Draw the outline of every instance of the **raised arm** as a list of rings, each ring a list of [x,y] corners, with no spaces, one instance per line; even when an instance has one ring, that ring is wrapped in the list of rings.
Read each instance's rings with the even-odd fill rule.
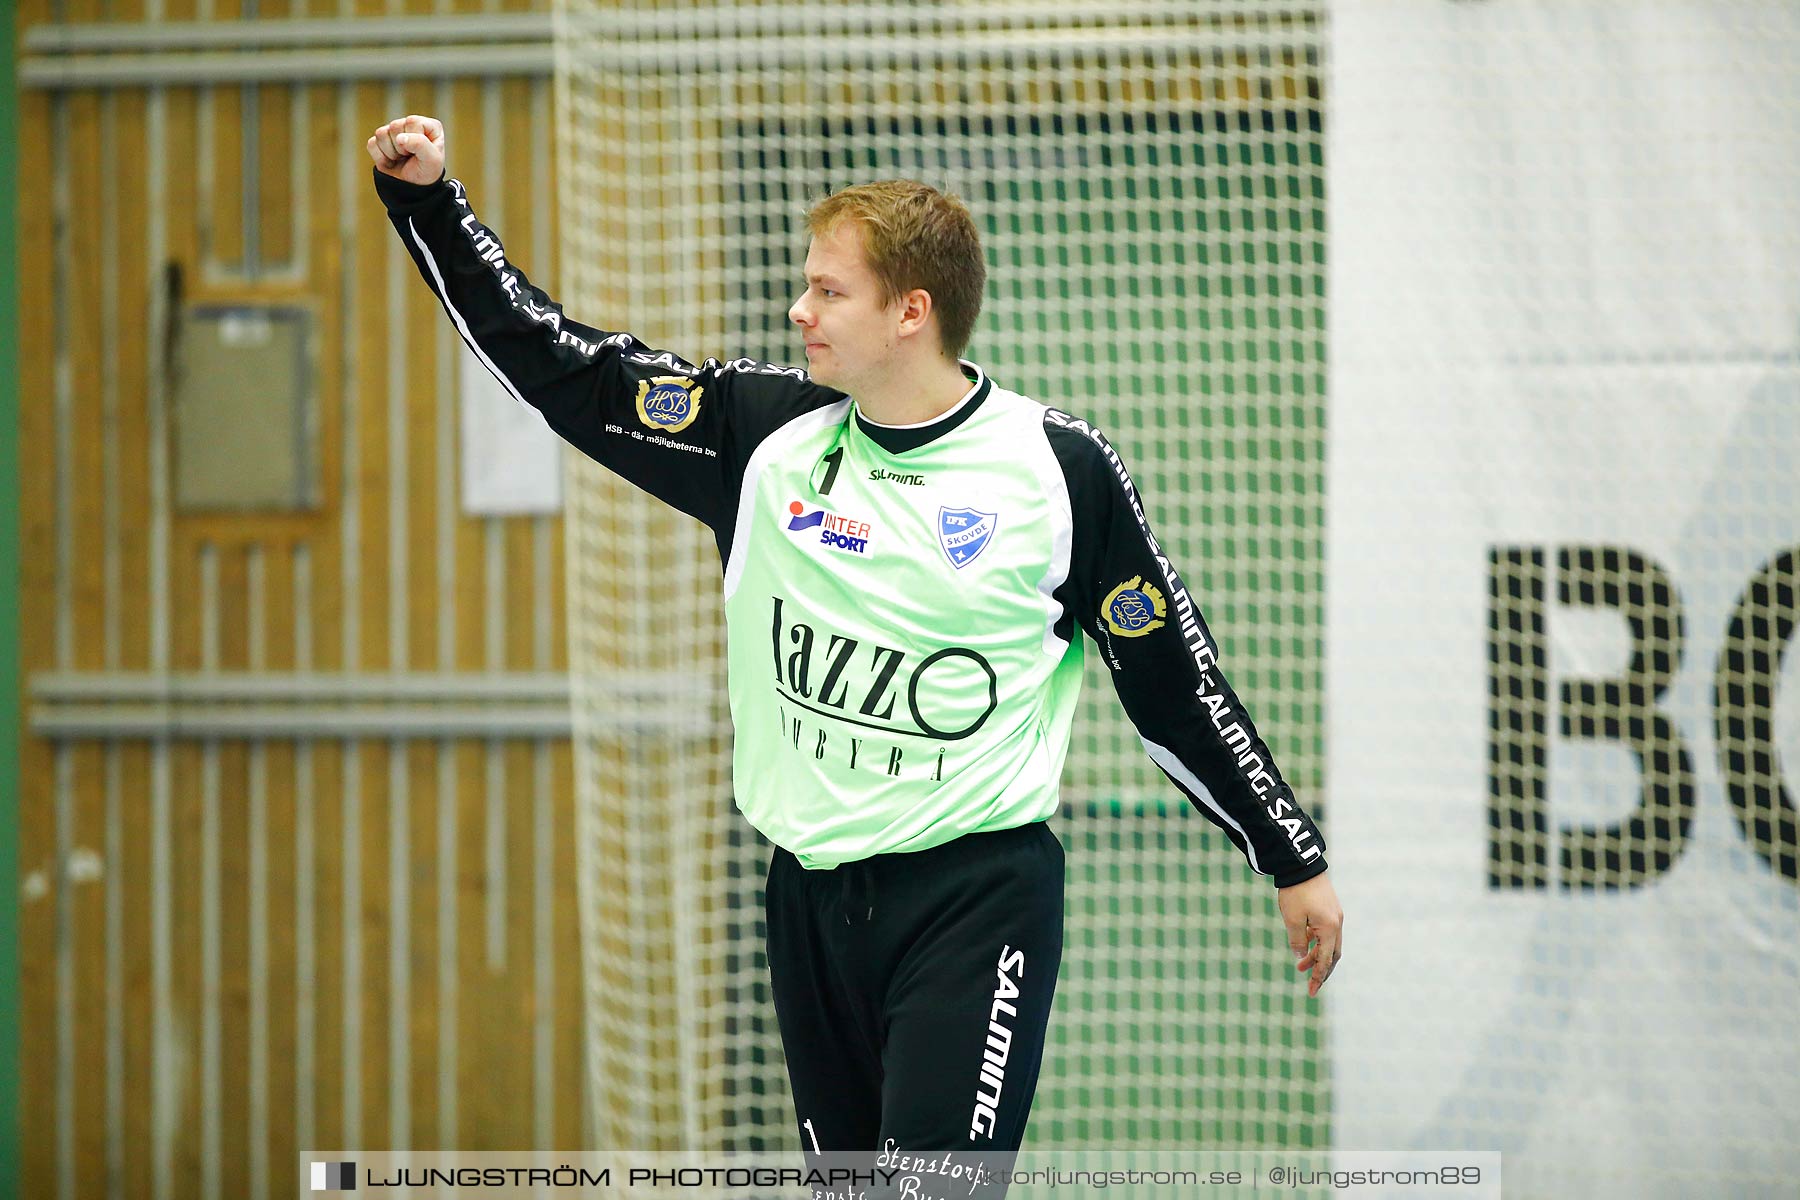
[[[732,520],[744,448],[777,418],[837,398],[807,381],[803,372],[744,362],[695,364],[645,345],[629,334],[596,329],[565,317],[560,305],[532,283],[508,256],[498,236],[478,220],[462,182],[444,176],[446,137],[441,122],[413,114],[378,128],[365,145],[375,165],[375,187],[407,251],[472,353],[514,399],[537,408],[551,428],[578,449],[660,499],[718,529]]]

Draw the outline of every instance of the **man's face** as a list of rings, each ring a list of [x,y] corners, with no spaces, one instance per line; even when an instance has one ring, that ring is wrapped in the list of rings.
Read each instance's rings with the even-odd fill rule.
[[[877,279],[864,259],[861,230],[853,221],[844,221],[813,239],[805,263],[806,288],[788,312],[803,335],[810,374],[819,384],[849,393],[879,377],[899,344],[902,302],[888,302]]]

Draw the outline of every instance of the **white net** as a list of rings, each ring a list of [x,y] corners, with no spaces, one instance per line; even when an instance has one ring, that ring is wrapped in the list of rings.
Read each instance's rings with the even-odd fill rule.
[[[799,284],[806,203],[846,184],[891,176],[918,177],[964,196],[982,228],[992,273],[988,302],[970,352],[1002,385],[1096,420],[1131,463],[1161,536],[1203,601],[1231,677],[1296,788],[1317,814],[1321,763],[1321,597],[1324,244],[1318,5],[1279,2],[839,3],[565,3],[558,4],[558,114],[570,147],[562,162],[563,303],[574,317],[684,354],[799,359],[784,313]],[[772,1148],[797,1144],[763,963],[760,889],[769,854],[731,806],[716,555],[706,532],[583,462],[573,470],[568,515],[571,661],[575,675],[582,898],[594,1144],[611,1148]],[[1320,1026],[1293,975],[1270,889],[1148,763],[1097,667],[1079,712],[1057,830],[1069,851],[1067,952],[1029,1145],[1324,1146],[1327,1086]]]
[[[1352,966],[1331,984],[1332,1037],[1292,980],[1268,890],[1148,765],[1097,669],[1084,692],[1057,830],[1069,849],[1069,942],[1029,1145],[1503,1150],[1514,1195],[1781,1194],[1800,1158],[1767,1121],[1800,1107],[1800,1050],[1769,1021],[1800,980],[1794,762],[1800,761],[1800,474],[1800,11],[1785,3],[1334,5],[1235,3],[567,3],[558,12],[565,302],[574,315],[685,353],[800,359],[783,316],[798,282],[805,204],[848,182],[910,174],[963,194],[984,230],[992,282],[971,353],[1004,385],[1096,419],[1120,447],[1223,645],[1226,668],[1308,807],[1322,811],[1327,430],[1331,460],[1332,860],[1353,919]],[[568,519],[593,1143],[609,1147],[768,1148],[796,1146],[762,955],[760,890],[768,852],[731,808],[716,556],[704,531],[580,462]],[[1327,423],[1322,58],[1331,40],[1332,408]]]

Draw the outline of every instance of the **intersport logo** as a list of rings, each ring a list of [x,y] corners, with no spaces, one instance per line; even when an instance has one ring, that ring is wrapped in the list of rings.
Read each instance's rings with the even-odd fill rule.
[[[817,529],[819,543],[840,551],[860,555],[868,555],[871,530],[869,522],[850,519],[822,508],[808,509],[801,501],[793,500],[789,506],[790,516],[785,528],[791,533]]]

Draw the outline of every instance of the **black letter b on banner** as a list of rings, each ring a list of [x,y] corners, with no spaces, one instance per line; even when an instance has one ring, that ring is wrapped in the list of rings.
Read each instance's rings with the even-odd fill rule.
[[[1557,601],[1563,605],[1616,610],[1625,618],[1631,634],[1631,659],[1622,677],[1565,680],[1560,683],[1558,731],[1564,738],[1621,743],[1638,761],[1641,785],[1638,807],[1620,822],[1601,826],[1568,825],[1560,828],[1559,879],[1562,888],[1626,888],[1638,886],[1664,872],[1684,850],[1693,816],[1695,788],[1691,758],[1674,722],[1657,706],[1680,665],[1684,635],[1680,603],[1665,571],[1640,553],[1619,547],[1563,547],[1557,554]],[[1538,889],[1548,887],[1548,669],[1544,548],[1495,546],[1489,552],[1489,887]]]

